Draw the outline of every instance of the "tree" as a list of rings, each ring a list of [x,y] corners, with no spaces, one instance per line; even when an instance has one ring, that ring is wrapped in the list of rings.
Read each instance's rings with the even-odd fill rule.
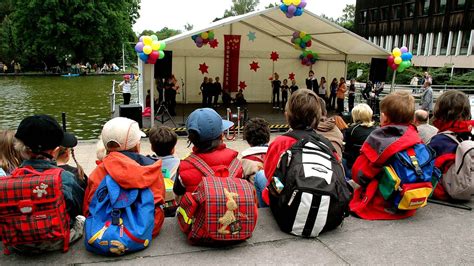
[[[343,27],[351,31],[353,31],[355,30],[354,26],[355,20],[355,5],[353,4],[347,4],[345,8],[343,10],[343,15],[339,18],[338,18],[336,22]]]
[[[185,25],[184,26],[185,31],[189,31],[193,30],[194,26],[192,24],[188,23]]]
[[[226,9],[224,13],[224,18],[248,13],[254,11],[260,2],[259,0],[232,0],[232,6],[230,9]]]
[[[71,62],[112,62],[121,58],[122,50],[122,44],[126,42],[134,42],[136,37],[132,29],[133,24],[139,16],[140,0],[113,0],[91,1],[72,0],[66,1],[32,0],[15,0],[15,9],[12,13],[10,18],[13,24],[13,34],[15,42],[19,45],[18,50],[14,58],[30,65],[34,65],[44,61],[49,65],[64,63],[64,58],[70,58]],[[130,46],[127,53],[134,53]]]
[[[276,1],[275,3],[271,3],[264,8],[266,9],[280,6],[280,3],[279,5]]]

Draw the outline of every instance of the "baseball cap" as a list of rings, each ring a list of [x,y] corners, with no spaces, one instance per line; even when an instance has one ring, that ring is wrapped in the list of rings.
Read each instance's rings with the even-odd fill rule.
[[[35,153],[53,149],[60,146],[71,148],[77,146],[77,139],[72,133],[63,132],[62,128],[54,118],[48,115],[34,115],[25,118],[20,122],[15,137],[20,140]]]
[[[214,110],[210,108],[201,108],[192,112],[189,116],[186,122],[186,127],[188,131],[193,130],[197,132],[199,136],[201,141],[207,141],[217,139],[222,133],[224,131],[228,129],[234,125],[234,123],[227,120],[223,120],[219,114]]]
[[[104,145],[107,149],[109,143],[113,142],[121,146],[114,151],[124,151],[128,150],[137,146],[140,141],[141,137],[145,137],[147,135],[141,131],[137,122],[133,120],[127,118],[121,117],[117,117],[108,121],[103,127],[101,135]]]

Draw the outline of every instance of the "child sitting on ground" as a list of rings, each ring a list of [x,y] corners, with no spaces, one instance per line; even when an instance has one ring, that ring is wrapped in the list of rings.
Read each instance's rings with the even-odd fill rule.
[[[8,175],[16,168],[20,165],[23,160],[22,152],[23,148],[21,144],[14,136],[16,132],[9,130],[0,130],[0,176],[4,176]]]
[[[383,171],[383,167],[398,152],[406,150],[414,145],[423,143],[418,134],[416,127],[411,124],[413,120],[415,109],[415,101],[413,97],[410,93],[403,91],[397,91],[386,96],[380,103],[381,119],[381,128],[376,129],[372,132],[364,143],[360,151],[360,154],[353,165],[352,170],[352,180],[361,187],[354,191],[354,196],[350,203],[350,208],[352,212],[362,219],[373,220],[390,220],[407,218],[414,215],[417,210],[394,210],[392,202],[386,201],[380,192],[378,187],[379,183],[379,176]]]
[[[453,135],[457,137],[459,142],[472,138],[472,131],[474,127],[474,122],[471,117],[471,107],[467,95],[462,92],[455,90],[444,92],[437,100],[433,113],[434,117],[433,125],[439,130],[439,133],[432,138],[428,145],[434,149],[436,153],[435,165],[444,175],[455,161],[458,144],[448,136],[440,133],[447,131],[453,132]],[[433,193],[434,198],[442,200],[450,200],[450,197],[445,188],[441,179]]]
[[[161,171],[161,160],[156,162],[149,158],[140,154],[140,143],[141,137],[147,136],[139,129],[138,123],[130,119],[121,117],[110,119],[104,126],[101,135],[102,140],[107,151],[107,155],[98,166],[94,169],[89,178],[84,200],[84,214],[87,218],[89,214],[89,206],[96,190],[106,175],[110,175],[114,181],[118,183],[123,189],[141,189],[150,188],[154,196],[155,210],[155,218],[153,232],[153,237],[156,237],[160,232],[164,219],[164,212],[159,206],[164,205],[165,190],[164,183]]]
[[[327,118],[327,112],[325,100],[319,96],[319,104],[321,107],[321,117],[317,127],[316,132],[328,139],[333,145],[337,152],[339,162],[343,163],[342,162],[343,137],[341,130],[337,127],[336,123],[336,119],[333,117]]]
[[[24,144],[24,152],[26,159],[19,167],[30,167],[37,171],[42,172],[52,169],[58,168],[54,159],[58,152],[59,146],[68,147],[73,147],[77,145],[77,140],[74,135],[64,132],[55,119],[47,115],[33,115],[22,120],[14,136]],[[82,237],[85,218],[81,216],[84,191],[76,181],[72,173],[64,170],[60,172],[62,184],[62,189],[66,207],[66,212],[70,219],[70,226],[69,245]],[[42,242],[24,244],[13,247],[13,250],[23,253],[40,253],[45,251],[62,250],[64,245],[63,239],[54,241]]]
[[[222,120],[221,116],[215,111],[209,108],[202,108],[194,111],[190,114],[186,123],[186,128],[188,132],[188,139],[194,145],[192,153],[205,162],[214,172],[215,176],[224,177],[229,177],[229,167],[232,161],[238,156],[238,152],[228,148],[223,142],[223,132],[232,126],[232,122],[226,120]],[[193,192],[199,184],[204,176],[200,169],[196,168],[189,160],[185,159],[181,161],[179,168],[179,175],[174,185],[173,191],[177,196],[181,196],[188,192]],[[239,178],[243,178],[243,171],[240,166],[234,176]]]
[[[65,147],[61,146],[56,157],[56,159],[58,166],[59,167],[67,171],[72,173],[75,177],[78,184],[85,190],[87,185],[87,174],[86,176],[82,167],[77,161],[74,153],[74,149],[72,148]],[[77,167],[74,167],[68,164],[71,154],[76,166]]]
[[[261,189],[265,187],[267,181],[263,169],[263,164],[267,151],[270,138],[270,130],[268,122],[261,118],[253,118],[248,121],[243,130],[244,138],[251,147],[242,152],[242,164],[245,178],[255,185],[257,191],[257,195],[260,207],[266,206],[265,205],[261,198]]]

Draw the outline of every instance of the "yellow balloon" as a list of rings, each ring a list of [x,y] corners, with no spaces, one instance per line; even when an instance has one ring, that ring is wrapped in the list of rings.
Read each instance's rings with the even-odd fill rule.
[[[153,41],[151,46],[152,48],[152,50],[157,51],[160,49],[161,44],[160,42],[155,40],[156,41]]]
[[[203,32],[202,34],[201,32],[201,38],[204,39],[208,39],[209,36],[207,32]]]
[[[396,57],[400,57],[401,55],[402,54],[400,49],[398,48],[394,48],[392,52],[393,56]]]
[[[298,6],[301,2],[301,0],[293,0],[293,5]]]
[[[149,55],[152,51],[152,47],[149,45],[145,45],[143,48],[143,50],[144,54]]]
[[[143,39],[143,43],[146,45],[151,45],[153,40],[150,36],[144,36]]]
[[[299,38],[304,38],[306,35],[307,34],[303,31],[301,31],[299,36],[301,37]]]
[[[402,58],[399,56],[397,56],[396,58],[395,56],[394,63],[398,65],[399,64],[402,62]]]
[[[292,0],[283,0],[283,3],[288,6],[292,4]]]

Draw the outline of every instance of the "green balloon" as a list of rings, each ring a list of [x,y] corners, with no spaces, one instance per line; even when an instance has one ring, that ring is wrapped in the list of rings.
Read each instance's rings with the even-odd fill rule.
[[[304,42],[309,42],[307,41],[311,40],[311,36],[307,34],[307,35],[304,36],[303,39]]]
[[[402,73],[405,69],[404,64],[403,66],[403,62],[398,66],[397,71],[397,72]]]
[[[301,38],[296,38],[295,41],[296,44],[300,44],[301,42]]]
[[[163,41],[161,41],[160,44],[160,49],[161,51],[165,49],[166,47],[166,43]]]
[[[215,32],[211,31],[208,33],[208,38],[212,40],[213,38],[214,40],[214,33]]]
[[[158,41],[158,37],[157,36],[153,34],[154,35],[151,35],[152,40],[157,41]]]

